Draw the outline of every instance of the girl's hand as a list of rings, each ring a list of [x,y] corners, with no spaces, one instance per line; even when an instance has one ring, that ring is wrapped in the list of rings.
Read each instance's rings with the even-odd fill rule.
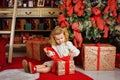
[[[46,48],[44,48],[44,52],[47,53],[48,52]]]
[[[45,47],[44,50],[47,56],[50,57],[55,55],[54,52],[51,51],[46,49]]]

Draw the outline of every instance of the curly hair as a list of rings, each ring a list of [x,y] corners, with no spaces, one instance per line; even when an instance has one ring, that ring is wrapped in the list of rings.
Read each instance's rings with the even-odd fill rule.
[[[51,32],[50,37],[50,44],[53,45],[57,45],[55,40],[54,37],[56,35],[58,35],[62,33],[65,35],[65,42],[69,40],[69,34],[67,28],[55,27],[55,29]]]

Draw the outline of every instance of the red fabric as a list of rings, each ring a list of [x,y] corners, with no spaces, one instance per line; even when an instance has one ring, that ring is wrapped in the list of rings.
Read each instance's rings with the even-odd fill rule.
[[[43,74],[45,73],[41,74],[40,73],[40,78],[36,79],[39,80],[93,80],[93,79],[86,75],[80,72],[76,71],[75,70],[75,74],[60,76],[55,75],[57,74],[50,73],[52,72],[47,73]],[[23,68],[22,65],[22,60],[24,59],[28,59],[26,60],[30,61],[35,64],[40,64],[44,62],[40,62],[36,60],[27,58],[25,57],[15,57],[14,56],[13,61],[11,64],[7,63],[8,64],[4,67],[0,69],[0,71],[7,69],[18,69]]]
[[[22,65],[22,60],[25,59],[28,61],[30,61],[35,64],[39,64],[43,63],[36,60],[25,57],[13,57],[12,59],[12,63],[6,63],[6,65],[4,67],[0,68],[0,71],[8,69],[18,69],[23,68]]]
[[[60,76],[58,76],[54,74],[48,73],[44,74],[40,74],[40,78],[36,80],[93,80],[93,79],[82,73],[75,71],[75,74],[66,75]]]
[[[120,67],[120,53],[118,53],[116,54],[115,63],[115,67]]]
[[[3,38],[0,38],[0,67],[2,67],[6,65],[6,59],[5,50],[5,46],[7,43],[8,42],[7,39]]]

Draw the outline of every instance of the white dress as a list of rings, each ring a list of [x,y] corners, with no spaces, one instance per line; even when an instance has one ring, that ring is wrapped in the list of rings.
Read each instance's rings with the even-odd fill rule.
[[[76,48],[72,43],[73,42],[68,41],[67,42],[60,45],[54,45],[56,46],[52,45],[52,48],[57,52],[60,57],[61,58],[65,56],[68,56],[69,54],[69,52],[74,52],[76,57],[77,56],[78,56],[80,52],[79,49]],[[44,63],[44,65],[51,66],[53,65],[53,61],[48,61]],[[52,55],[47,55],[49,57]]]

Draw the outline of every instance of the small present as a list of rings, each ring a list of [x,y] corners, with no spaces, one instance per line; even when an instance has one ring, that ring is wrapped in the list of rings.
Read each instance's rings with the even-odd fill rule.
[[[84,70],[114,70],[115,68],[115,59],[116,51],[116,47],[113,46],[109,44],[83,44],[82,55],[82,62]]]
[[[48,43],[48,39],[44,38],[33,38],[35,39],[27,40],[26,44],[26,48],[27,54],[25,55],[29,58],[31,58],[39,61],[42,60],[47,60],[50,58],[47,57],[45,52],[44,51],[44,47],[49,46],[51,45]]]
[[[75,67],[74,60],[72,60],[71,61],[70,56],[68,56],[60,57],[56,51],[52,48],[50,47],[46,47],[46,51],[47,50],[53,53],[55,55],[50,56],[50,57],[53,61],[52,72],[56,73],[58,75],[63,75],[70,74],[74,74],[75,72]]]
[[[57,69],[56,74],[59,75],[73,74],[75,73],[75,68],[74,61],[73,60],[65,61],[61,61],[63,60],[57,62]]]

